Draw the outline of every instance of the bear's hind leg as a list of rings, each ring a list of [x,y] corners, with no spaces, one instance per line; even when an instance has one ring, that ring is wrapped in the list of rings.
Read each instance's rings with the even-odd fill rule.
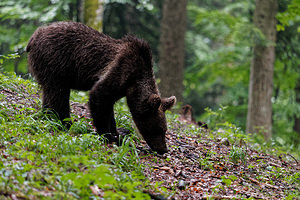
[[[68,128],[71,124],[71,122],[67,122],[63,121],[64,119],[69,118],[70,118],[70,109],[69,105],[70,89],[62,88],[52,87],[46,86],[48,87],[42,87],[43,93],[43,108],[45,109],[49,109],[53,111],[57,114],[59,118]]]

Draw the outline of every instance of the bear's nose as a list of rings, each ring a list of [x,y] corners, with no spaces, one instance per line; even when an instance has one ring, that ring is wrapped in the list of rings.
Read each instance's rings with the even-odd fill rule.
[[[168,152],[168,149],[166,148],[160,150],[156,150],[157,153],[161,155],[163,155],[163,154]]]

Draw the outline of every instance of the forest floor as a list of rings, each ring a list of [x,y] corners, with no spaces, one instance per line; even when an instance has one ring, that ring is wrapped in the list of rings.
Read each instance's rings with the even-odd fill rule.
[[[145,177],[149,180],[149,184],[154,186],[143,189],[143,192],[149,194],[152,199],[300,199],[300,161],[289,154],[281,154],[278,156],[269,155],[259,151],[242,139],[221,137],[219,135],[223,130],[215,131],[207,130],[200,128],[195,125],[178,121],[175,116],[169,119],[169,129],[166,136],[169,152],[163,155],[158,155],[150,151],[143,139],[135,143],[138,154]],[[37,102],[40,102],[38,93],[26,92],[26,87],[20,86],[23,92],[22,94],[9,88],[0,88],[0,104],[5,106],[18,105],[23,105],[24,108],[36,107]],[[71,105],[73,116],[77,116],[79,121],[82,117],[89,118],[90,116],[86,104],[76,102],[72,102]],[[0,197],[15,199],[27,199],[23,197],[19,198],[13,193],[6,193],[0,190]],[[103,192],[91,188],[93,194],[99,197],[103,197]],[[6,147],[2,145],[0,157],[8,157],[3,153]]]
[[[265,199],[282,199],[297,192],[300,196],[300,188],[298,188],[300,181],[300,162],[290,154],[282,154],[277,157],[259,152],[247,146],[247,144],[242,142],[239,146],[243,146],[246,148],[241,148],[230,143],[227,138],[217,138],[218,131],[213,133],[214,137],[210,139],[208,137],[210,130],[200,128],[195,125],[179,121],[176,119],[168,126],[170,127],[166,135],[166,140],[170,150],[163,156],[151,153],[145,141],[143,140],[136,144],[142,162],[145,166],[144,174],[149,178],[151,183],[160,183],[161,186],[167,189],[166,195],[167,199],[238,199],[242,198]],[[71,103],[73,113],[78,116],[85,116],[90,117],[87,105],[75,102]],[[165,199],[158,194],[158,196],[153,196],[154,199]],[[299,183],[295,185],[290,183],[291,180]],[[300,198],[295,196],[291,195],[295,199]],[[192,133],[188,131],[192,129]]]

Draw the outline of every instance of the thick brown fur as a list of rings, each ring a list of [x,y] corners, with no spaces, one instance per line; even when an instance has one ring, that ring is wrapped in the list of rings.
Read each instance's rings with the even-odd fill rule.
[[[90,96],[89,105],[96,129],[99,134],[111,133],[118,136],[114,117],[113,106],[116,101],[125,96],[127,97],[127,101],[134,120],[140,132],[150,147],[161,154],[167,151],[165,139],[165,133],[167,129],[166,121],[164,111],[172,106],[176,100],[175,96],[161,100],[153,73],[152,64],[152,56],[150,47],[145,41],[132,36],[127,36],[121,39],[114,39],[95,30],[83,24],[74,22],[59,22],[38,28],[32,36],[27,46],[29,70],[41,86],[43,93],[43,106],[54,110],[58,115],[61,120],[70,117],[69,102],[70,89],[81,90],[90,90]],[[115,141],[115,137],[107,136],[110,141]]]

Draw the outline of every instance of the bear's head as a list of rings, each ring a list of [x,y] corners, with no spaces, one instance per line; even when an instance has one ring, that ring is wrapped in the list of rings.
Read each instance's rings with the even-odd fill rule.
[[[152,150],[160,154],[166,153],[168,151],[165,139],[165,134],[167,130],[167,124],[165,115],[165,111],[173,106],[176,102],[176,97],[174,96],[167,98],[161,99],[158,94],[151,94],[146,102],[144,102],[142,115],[141,112],[137,115],[134,111],[133,114],[132,112],[135,123],[141,134],[145,140]]]

